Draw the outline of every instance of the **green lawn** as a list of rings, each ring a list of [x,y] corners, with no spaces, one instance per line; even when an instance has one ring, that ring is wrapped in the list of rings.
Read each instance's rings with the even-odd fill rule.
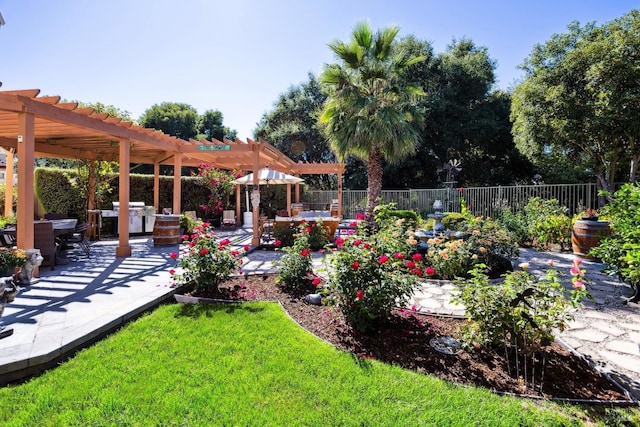
[[[324,426],[468,426],[472,425],[499,426],[581,425],[576,417],[585,418],[586,414],[576,407],[498,396],[485,390],[458,386],[430,377],[343,353],[301,329],[274,303],[253,303],[241,305],[190,306],[178,304],[163,306],[129,325],[55,369],[24,384],[0,389],[0,425],[5,426],[200,426],[223,425],[290,426],[301,425]]]

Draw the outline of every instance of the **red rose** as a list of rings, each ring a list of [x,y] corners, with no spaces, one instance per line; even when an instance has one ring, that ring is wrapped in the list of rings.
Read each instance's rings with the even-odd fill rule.
[[[207,248],[203,248],[201,249],[200,249],[199,253],[202,257],[203,256],[207,255],[209,251],[208,250]]]
[[[358,261],[354,261],[353,263],[352,261],[351,267],[355,270],[357,270],[358,269],[360,265]]]
[[[356,297],[358,300],[362,300],[364,297],[364,292],[360,290],[359,289],[356,293]]]
[[[274,244],[276,247],[280,247],[281,245],[281,240],[275,240]]]
[[[358,245],[362,244],[362,240],[358,239],[356,239],[355,241],[354,239],[353,245],[356,246],[360,246]]]
[[[417,253],[412,256],[412,257],[414,261],[420,261],[422,259],[422,255],[419,253]]]
[[[435,270],[431,267],[427,267],[425,270],[425,274],[427,274],[429,276],[433,276],[435,274]]]
[[[415,262],[411,261],[407,261],[406,263],[406,267],[410,269],[412,269],[416,267],[416,266]]]
[[[176,260],[178,258],[178,254],[174,252],[171,252],[173,253],[169,253],[171,254],[169,255],[172,260]]]
[[[243,249],[244,249],[245,252],[248,252],[250,250],[250,246],[248,245],[244,245]]]
[[[319,277],[315,277],[312,282],[314,286],[318,286],[321,282],[321,279]]]
[[[306,249],[306,248],[301,251],[301,256],[305,257],[309,255],[309,249]]]

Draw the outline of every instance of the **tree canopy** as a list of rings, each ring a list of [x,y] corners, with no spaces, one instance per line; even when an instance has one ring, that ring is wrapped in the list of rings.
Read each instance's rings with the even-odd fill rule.
[[[360,22],[353,29],[351,41],[347,43],[337,40],[330,42],[329,46],[340,62],[327,65],[319,79],[328,94],[320,121],[326,125],[325,132],[337,157],[341,160],[349,156],[357,157],[367,162],[368,182],[367,205],[364,214],[368,221],[373,221],[373,209],[377,205],[382,187],[382,160],[394,163],[414,153],[417,144],[420,120],[422,116],[417,99],[424,94],[420,87],[407,84],[402,78],[404,72],[413,65],[425,60],[424,56],[414,56],[397,46],[396,39],[400,27],[394,26],[373,32],[368,23]]]
[[[335,162],[335,156],[323,132],[322,126],[318,123],[318,118],[326,97],[321,91],[320,85],[314,75],[310,73],[308,77],[308,81],[295,86],[291,86],[287,91],[279,96],[272,110],[264,114],[254,133],[256,138],[263,138],[294,161],[313,162]],[[335,176],[327,175],[312,175],[304,177],[306,183],[317,189],[328,189],[337,187],[337,180]]]
[[[610,190],[618,175],[619,164],[626,161],[630,165],[627,179],[635,180],[640,153],[636,146],[640,130],[640,11],[634,10],[622,17],[598,27],[593,22],[581,27],[577,21],[568,26],[568,32],[554,35],[545,44],[536,45],[522,66],[526,73],[525,80],[514,89],[511,117],[514,123],[513,134],[519,149],[534,161],[540,158],[568,158],[575,162],[587,160],[601,189]]]

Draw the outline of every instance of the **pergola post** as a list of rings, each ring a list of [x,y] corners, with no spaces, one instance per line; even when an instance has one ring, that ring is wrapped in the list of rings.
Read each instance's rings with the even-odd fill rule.
[[[254,153],[253,168],[253,179],[251,199],[253,206],[253,227],[252,246],[259,246],[261,239],[260,233],[259,214],[260,205],[259,204],[260,195],[259,184],[259,172],[260,168],[259,161],[259,147],[253,146]]]
[[[174,169],[173,192],[173,205],[172,209],[174,214],[181,214],[181,180],[182,158],[182,154],[177,152],[174,155]]]
[[[118,215],[118,231],[119,235],[118,244],[116,248],[116,257],[127,257],[131,256],[132,250],[129,244],[129,205],[130,199],[129,195],[130,191],[130,141],[122,139],[119,142],[119,199],[120,207]]]
[[[159,207],[160,193],[160,181],[159,177],[160,173],[160,164],[157,160],[154,163],[154,181],[153,200],[155,211],[156,213],[160,213]]]
[[[5,181],[5,205],[4,216],[8,218],[13,214],[13,179],[14,157],[15,149],[2,149],[5,153],[6,158]]]
[[[18,115],[18,136],[17,140],[18,172],[18,183],[19,195],[16,216],[21,219],[17,223],[16,233],[17,241],[17,247],[23,249],[29,249],[34,247],[34,164],[35,136],[34,132],[35,118],[33,114],[20,112]]]

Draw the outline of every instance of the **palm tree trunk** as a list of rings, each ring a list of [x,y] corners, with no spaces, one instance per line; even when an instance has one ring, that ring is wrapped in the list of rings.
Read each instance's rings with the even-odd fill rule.
[[[374,208],[378,205],[378,200],[381,194],[382,180],[382,156],[379,147],[375,146],[374,147],[369,154],[368,159],[368,180],[367,203],[365,211],[365,218],[367,222],[372,223],[374,220]]]

